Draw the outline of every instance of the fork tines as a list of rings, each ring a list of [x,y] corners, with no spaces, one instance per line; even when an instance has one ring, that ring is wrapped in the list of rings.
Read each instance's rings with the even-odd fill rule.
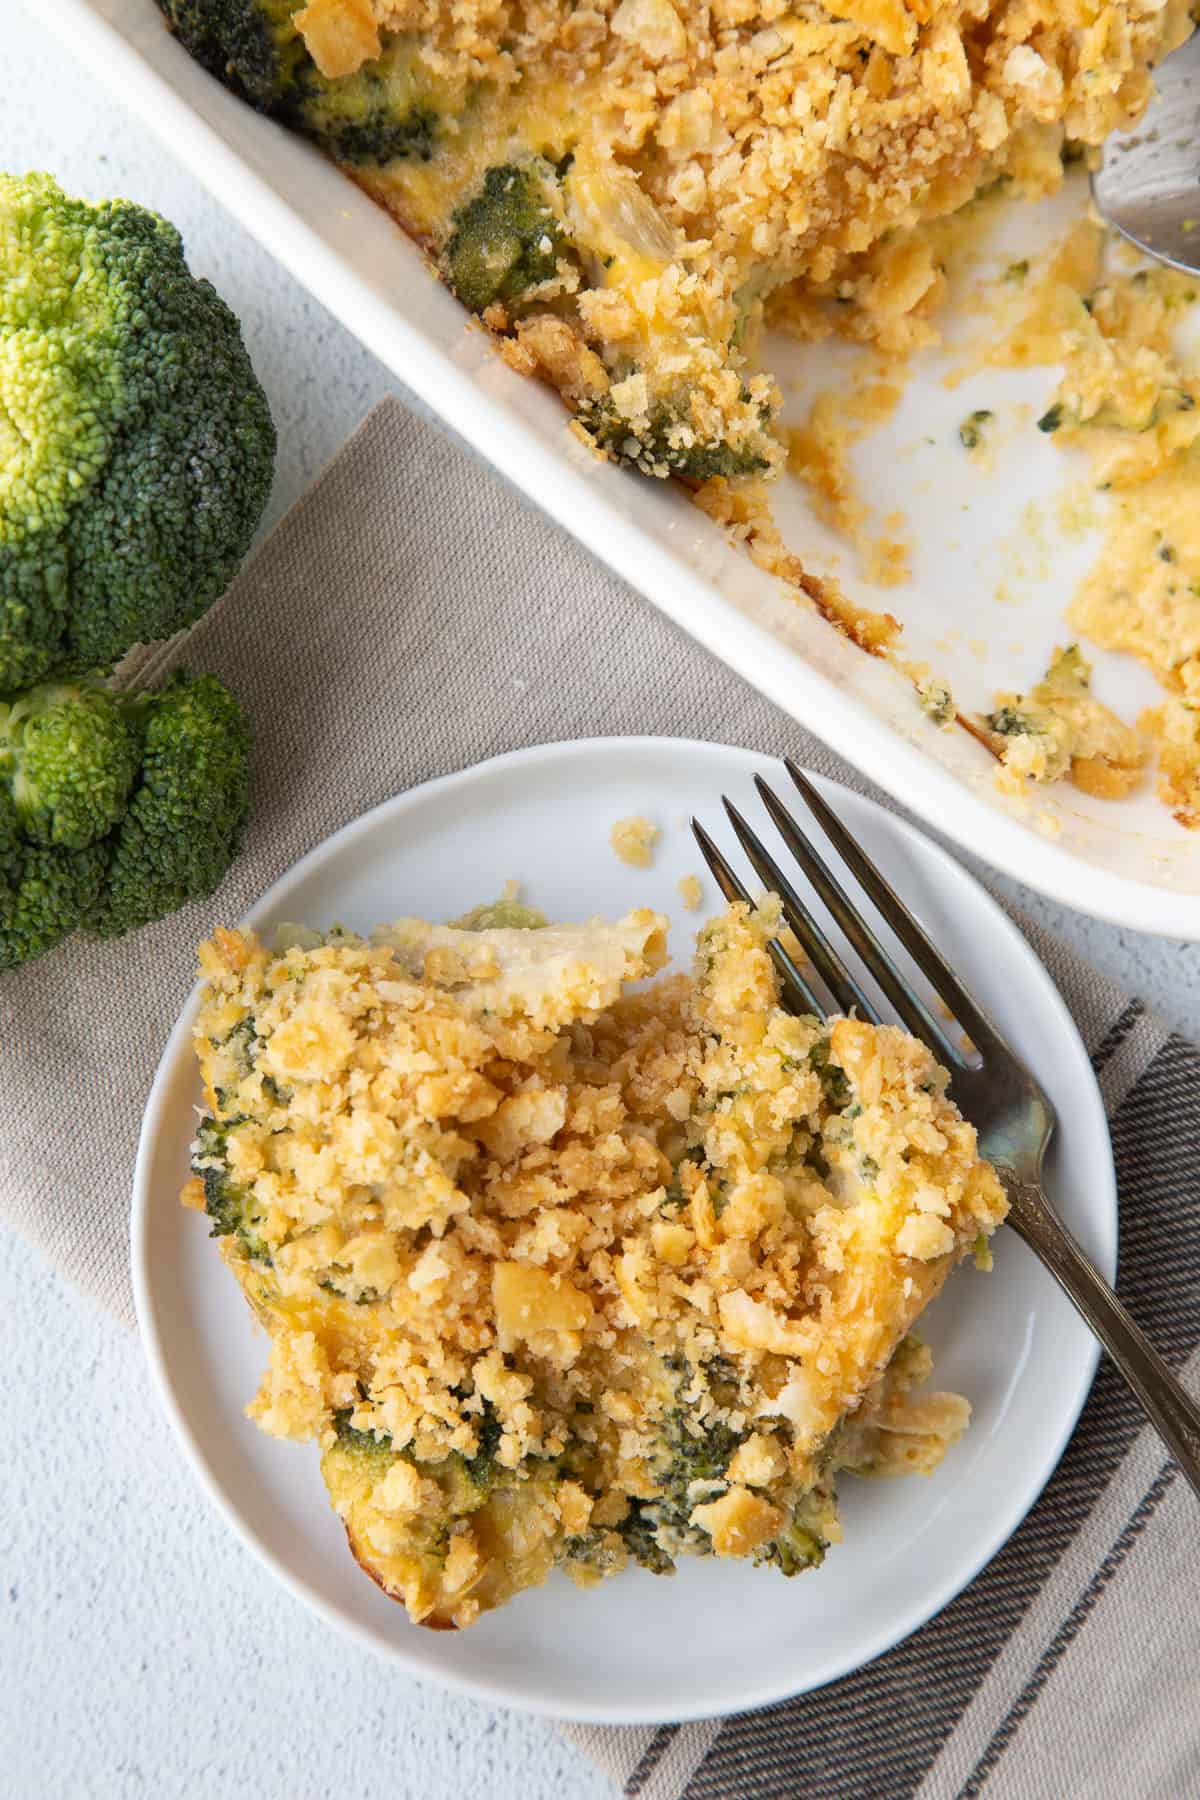
[[[766,781],[756,775],[755,786],[773,824],[814,891],[903,1023],[947,1064],[963,1067],[964,1057],[929,1010],[811,840]],[[998,1034],[911,912],[810,781],[789,758],[784,765],[799,794],[845,865],[980,1052],[999,1045]],[[789,1009],[823,1015],[834,1009],[879,1023],[881,1015],[790,880],[731,801],[723,796],[724,808],[754,870],[767,889],[778,895],[787,921],[832,1000],[833,1008],[819,1004],[813,988],[777,942],[770,947],[778,969],[787,970],[784,997]],[[726,898],[754,902],[707,832],[695,819],[691,826],[707,863]]]

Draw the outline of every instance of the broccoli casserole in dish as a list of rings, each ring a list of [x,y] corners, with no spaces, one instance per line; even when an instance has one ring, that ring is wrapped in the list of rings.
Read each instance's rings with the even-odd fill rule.
[[[250,934],[219,930],[200,952],[205,991],[194,1035],[206,1093],[184,1202],[207,1212],[225,1260],[270,1339],[269,1365],[249,1414],[269,1433],[319,1443],[325,1484],[361,1567],[419,1623],[463,1627],[560,1567],[584,1586],[633,1564],[668,1574],[681,1554],[749,1558],[790,1576],[816,1565],[840,1535],[834,1482],[840,1471],[880,1475],[932,1470],[968,1421],[965,1399],[917,1391],[931,1364],[912,1327],[962,1257],[984,1266],[1005,1199],[926,1049],[902,1031],[841,1017],[824,1024],[783,1011],[766,942],[779,920],[769,900],[757,914],[735,905],[701,930],[693,975],[654,975],[666,961],[666,920],[644,909],[610,925],[550,926],[486,909],[455,927],[405,920],[370,937],[290,931],[270,950]]]
[[[1021,811],[1040,783],[1065,780],[1096,800],[1118,801],[1140,788],[1155,757],[1157,794],[1184,827],[1200,820],[1200,713],[1192,687],[1200,555],[1179,522],[1197,510],[1200,372],[1174,339],[1181,312],[1200,292],[1173,275],[1110,266],[1098,228],[1043,269],[1021,256],[989,280],[1014,297],[1027,274],[1029,310],[1013,334],[994,316],[983,360],[996,368],[1059,366],[1064,382],[1035,418],[1006,422],[1053,439],[1069,477],[1075,451],[1088,451],[1110,538],[1055,634],[1070,655],[1070,687],[1017,645],[988,702],[959,665],[952,686],[934,665],[945,632],[911,652],[880,598],[849,592],[826,556],[815,574],[812,543],[785,542],[774,503],[786,471],[807,490],[809,511],[854,550],[869,591],[901,585],[912,573],[905,506],[873,514],[877,476],[859,493],[846,449],[881,421],[942,335],[942,308],[986,316],[993,296],[961,293],[963,263],[993,196],[1036,200],[1060,188],[1064,168],[1137,120],[1152,92],[1152,70],[1190,31],[1188,0],[705,0],[461,0],[158,0],[169,25],[197,60],[250,104],[313,139],[408,232],[514,369],[549,383],[569,408],[571,429],[597,452],[649,475],[683,480],[701,509],[765,570],[910,683],[932,724],[966,728],[998,761],[997,783]],[[771,369],[767,327],[805,342],[851,340],[873,367],[859,394],[841,377],[798,424]],[[1075,635],[1144,663],[1162,684],[1163,699],[1124,718],[1111,710]],[[957,437],[982,471],[1001,423],[989,405],[965,414]]]
[[[450,288],[499,338],[511,362],[556,386],[593,444],[649,472],[703,482],[779,470],[784,452],[773,427],[781,395],[754,358],[764,314],[805,336],[820,335],[822,313],[836,313],[839,328],[898,351],[917,341],[945,287],[934,245],[920,233],[1003,176],[1032,195],[1058,185],[1064,141],[1093,146],[1135,118],[1151,94],[1150,66],[1188,34],[1188,0],[822,0],[461,0],[158,0],[170,24],[195,57],[250,102],[314,138],[431,253]]]

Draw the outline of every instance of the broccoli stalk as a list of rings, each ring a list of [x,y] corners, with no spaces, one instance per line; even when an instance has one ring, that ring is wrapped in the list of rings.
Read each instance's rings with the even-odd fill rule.
[[[234,317],[209,284],[188,273],[178,232],[163,219],[125,200],[92,205],[68,196],[47,175],[0,176],[0,359],[5,369],[4,407],[0,411],[0,693],[30,686],[51,674],[72,675],[113,666],[133,644],[162,639],[189,625],[223,592],[249,544],[270,489],[275,433]]]

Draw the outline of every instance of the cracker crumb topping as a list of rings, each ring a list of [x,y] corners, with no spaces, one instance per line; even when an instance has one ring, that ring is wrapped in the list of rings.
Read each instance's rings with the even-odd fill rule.
[[[907,1334],[948,1273],[1004,1216],[1004,1197],[926,1049],[901,1031],[842,1017],[825,1024],[783,1012],[765,940],[779,925],[776,904],[734,906],[700,931],[695,972],[629,991],[665,960],[665,921],[644,909],[615,924],[470,931],[406,920],[370,938],[293,932],[273,951],[248,933],[220,932],[200,950],[205,993],[194,1036],[209,1109],[198,1130],[187,1205],[202,1192],[226,1261],[270,1336],[269,1367],[249,1414],[270,1433],[320,1442],[325,1479],[360,1563],[419,1620],[463,1625],[560,1565],[585,1585],[634,1561],[665,1572],[682,1553],[750,1556],[792,1572],[815,1563],[838,1536],[834,1473],[910,1467],[915,1440],[930,1467],[964,1426],[965,1404],[952,1396],[905,1397],[928,1370]]]

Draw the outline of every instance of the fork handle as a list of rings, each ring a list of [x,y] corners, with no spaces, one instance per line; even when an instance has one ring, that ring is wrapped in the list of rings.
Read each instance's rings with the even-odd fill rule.
[[[1200,1497],[1200,1408],[1185,1390],[1122,1303],[1048,1205],[1040,1189],[1005,1174],[1001,1175],[1010,1200],[1009,1224],[1040,1258],[1103,1344],[1192,1487]]]

